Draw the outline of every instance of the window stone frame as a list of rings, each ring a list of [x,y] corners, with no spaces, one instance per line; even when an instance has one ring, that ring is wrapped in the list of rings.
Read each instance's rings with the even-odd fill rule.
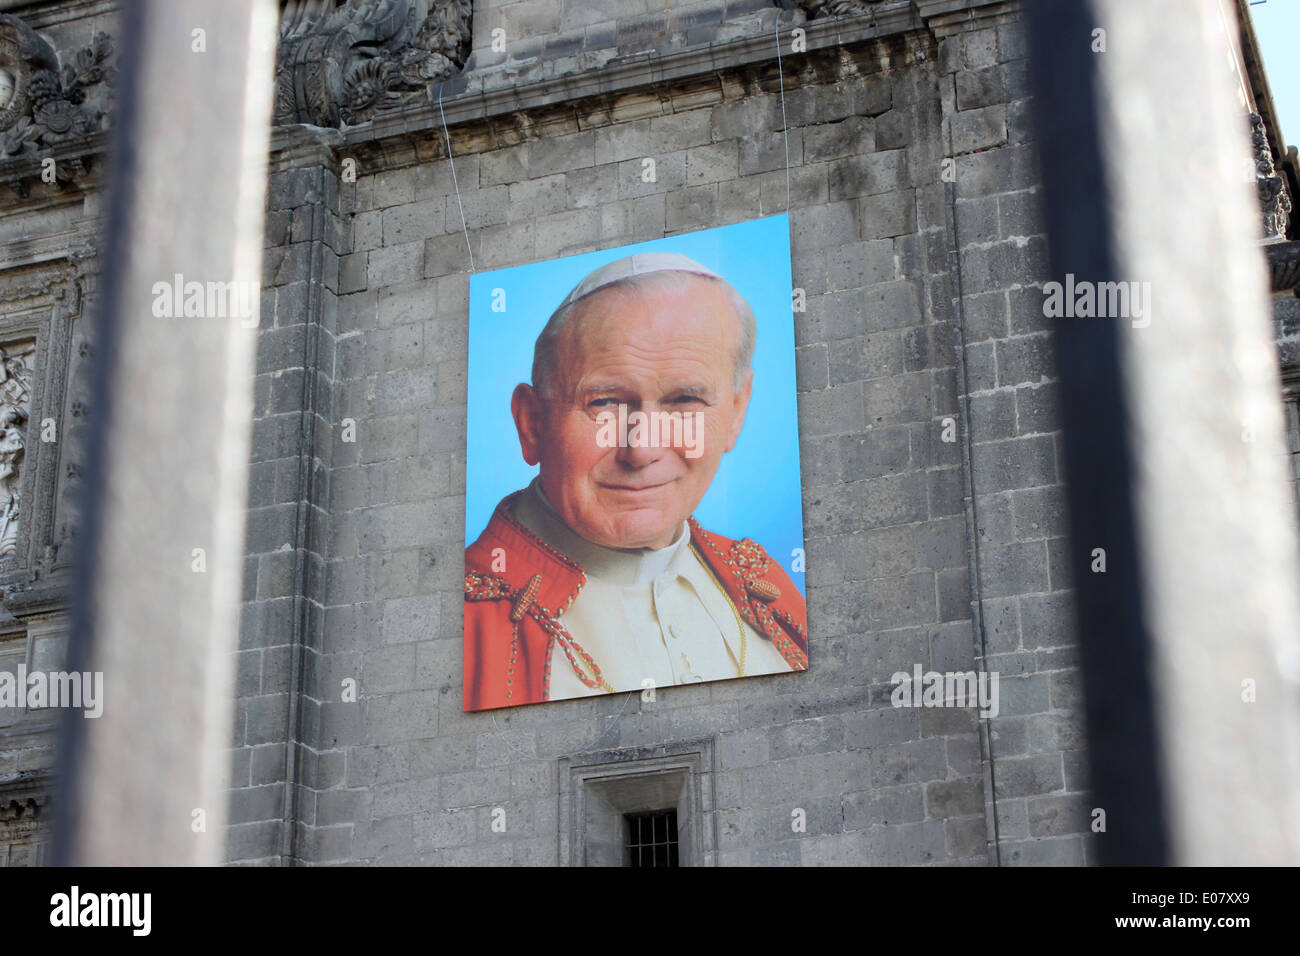
[[[559,758],[559,838],[558,859],[561,866],[623,866],[623,814],[675,808],[678,816],[679,866],[716,866],[715,753],[713,737],[679,741],[667,746],[615,749]]]

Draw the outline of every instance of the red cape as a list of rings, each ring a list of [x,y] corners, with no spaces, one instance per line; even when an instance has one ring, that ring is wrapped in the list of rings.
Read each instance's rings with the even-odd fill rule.
[[[586,582],[586,570],[533,534],[513,517],[511,505],[518,492],[501,501],[486,529],[466,551],[463,710],[467,712],[546,701],[556,645],[564,656],[596,666],[562,625],[562,616]],[[807,668],[806,608],[804,598],[780,565],[751,539],[734,540],[703,530],[693,518],[689,520],[692,543],[749,625],[770,640],[794,671]],[[557,666],[571,666],[562,658]]]

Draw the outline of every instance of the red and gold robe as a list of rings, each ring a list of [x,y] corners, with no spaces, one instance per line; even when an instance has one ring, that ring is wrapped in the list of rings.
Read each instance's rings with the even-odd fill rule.
[[[527,529],[512,514],[512,503],[518,492],[501,501],[482,535],[466,549],[463,710],[469,712],[548,700],[551,668],[572,666],[585,685],[595,688],[601,679],[598,666],[565,629],[562,617],[587,581],[585,569]],[[736,541],[704,530],[693,518],[689,520],[691,542],[749,626],[770,641],[793,671],[807,669],[806,611],[804,598],[785,572],[758,544],[746,538]]]

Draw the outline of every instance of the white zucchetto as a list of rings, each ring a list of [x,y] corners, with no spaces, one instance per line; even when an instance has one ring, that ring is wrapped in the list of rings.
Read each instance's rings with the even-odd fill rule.
[[[670,271],[691,273],[724,281],[721,276],[684,255],[676,253],[639,253],[616,260],[601,267],[579,282],[560,305],[562,309],[603,287],[628,278],[658,272]]]

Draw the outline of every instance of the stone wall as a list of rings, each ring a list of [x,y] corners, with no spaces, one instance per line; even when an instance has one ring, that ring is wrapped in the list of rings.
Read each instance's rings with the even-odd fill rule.
[[[1014,5],[974,3],[951,15],[895,3],[835,21],[784,13],[782,77],[775,58],[776,8],[702,2],[603,18],[548,1],[476,5],[472,64],[445,101],[455,179],[436,107],[339,133],[281,130],[270,210],[245,625],[230,857],[240,862],[553,864],[568,861],[572,824],[564,767],[593,760],[615,763],[692,749],[708,755],[699,772],[708,861],[723,864],[1085,863],[1088,808],[1063,519],[1052,359],[1039,286],[1047,266],[1028,116],[1023,37]],[[632,694],[475,714],[461,713],[462,562],[468,241],[477,270],[498,268],[784,212],[789,202],[794,280],[808,298],[796,325],[811,649],[808,673],[661,690],[652,704]],[[890,707],[891,673],[923,669],[999,671],[1002,712],[985,723],[968,710]],[[492,60],[492,29],[504,29],[508,51]],[[645,157],[656,159],[657,183],[640,180]],[[793,25],[804,26],[807,51],[792,50]],[[359,686],[355,703],[341,698],[347,679]]]
[[[988,670],[1001,673],[1002,714],[990,723],[988,766],[993,782],[999,860],[1004,864],[1079,864],[1089,862],[1087,772],[1071,583],[1052,335],[1043,308],[1042,283],[1048,272],[1047,246],[1040,217],[1023,34],[1018,25],[1006,23],[995,29],[951,37],[939,61],[946,80],[941,92],[956,174],[955,233],[961,249],[961,336],[973,482],[976,648]],[[1092,545],[1082,540],[1076,553],[1087,555]]]
[[[327,512],[335,429],[334,384],[339,257],[347,248],[348,223],[340,216],[337,165],[329,149],[313,136],[289,136],[281,141],[269,182],[261,321],[258,350],[244,597],[246,603],[237,662],[236,707],[229,850],[232,859],[275,860],[295,852],[299,821],[312,822],[297,801],[313,797],[321,773],[329,774],[328,758],[318,757],[321,707],[304,689],[315,685],[326,587]]]
[[[1054,369],[1040,286],[1046,268],[1018,6],[1005,0],[886,0],[831,19],[752,0],[655,3],[576,0],[477,0],[466,67],[399,108],[352,127],[280,126],[273,138],[232,772],[228,859],[239,864],[393,863],[527,865],[577,862],[583,835],[580,788],[628,766],[656,766],[689,778],[694,843],[704,864],[991,864],[1090,862],[1086,769],[1068,581]],[[461,713],[466,335],[469,269],[488,270],[781,213],[790,210],[794,282],[808,303],[795,321],[811,650],[809,672],[663,689],[652,704],[634,693],[474,714]],[[59,658],[67,599],[57,585],[76,526],[77,434],[87,415],[82,377],[94,345],[76,319],[93,293],[99,167],[54,188],[33,181],[38,165],[0,160],[0,179],[29,183],[0,207],[9,253],[0,280],[5,319],[28,313],[67,331],[53,391],[65,440],[40,541],[41,573],[7,595],[0,658]],[[27,714],[0,729],[0,863],[39,862],[45,833],[33,815],[49,801],[53,723]],[[999,716],[978,722],[972,710],[892,708],[890,675],[922,669],[999,673]],[[7,5],[68,53],[110,22],[111,2]],[[643,159],[656,159],[657,182],[641,181]],[[106,139],[82,150],[98,162]]]
[[[74,548],[81,521],[79,498],[86,471],[89,424],[95,414],[90,378],[95,349],[92,316],[97,298],[99,238],[106,134],[101,131],[65,138],[20,109],[6,112],[3,138],[30,136],[29,143],[7,143],[0,155],[0,347],[6,360],[19,359],[28,369],[18,373],[6,363],[0,386],[0,407],[26,409],[23,452],[14,465],[18,480],[17,537],[14,552],[0,554],[0,673],[60,671],[65,667]],[[57,709],[15,706],[0,706],[0,866],[40,865],[49,858],[55,786]],[[119,40],[114,3],[100,1],[76,4],[3,3],[0,12],[15,17],[42,39],[63,68],[76,63],[79,51],[92,49],[97,32],[106,34],[110,41],[99,49],[111,62]],[[75,114],[93,122],[111,107],[111,89],[103,80],[85,76]],[[0,23],[11,56],[19,54],[16,26]],[[12,81],[19,71],[8,59],[3,66]]]

